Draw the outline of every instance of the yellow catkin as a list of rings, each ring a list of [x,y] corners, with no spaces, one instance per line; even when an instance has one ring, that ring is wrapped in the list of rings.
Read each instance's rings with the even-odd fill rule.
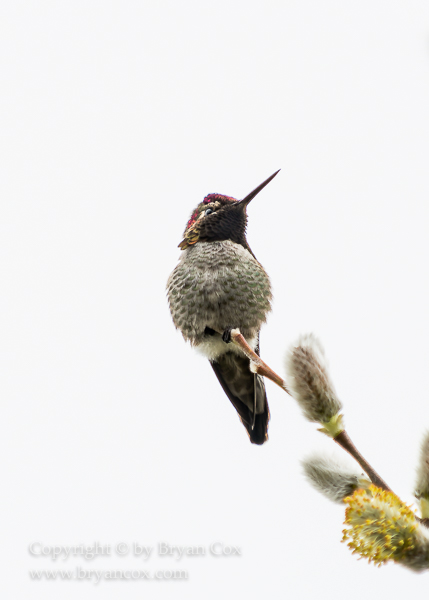
[[[380,565],[390,560],[406,564],[412,560],[415,549],[420,547],[422,543],[417,521],[413,511],[399,500],[394,494],[371,485],[367,490],[359,489],[355,491],[353,495],[343,499],[347,505],[343,540],[353,552],[359,554],[370,562]]]

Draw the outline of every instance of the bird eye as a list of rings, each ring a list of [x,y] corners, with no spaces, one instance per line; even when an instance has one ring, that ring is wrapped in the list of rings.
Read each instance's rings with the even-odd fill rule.
[[[205,216],[207,216],[213,212],[213,209],[209,208],[205,210]]]

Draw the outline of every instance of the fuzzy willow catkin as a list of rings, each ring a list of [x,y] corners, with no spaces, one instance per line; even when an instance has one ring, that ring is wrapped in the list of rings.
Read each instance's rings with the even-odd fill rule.
[[[286,357],[286,364],[287,384],[293,397],[297,400],[306,418],[310,421],[324,424],[329,422],[341,412],[342,404],[338,398],[330,378],[323,348],[317,338],[312,334],[306,334],[301,336],[289,350]]]
[[[342,503],[345,497],[352,495],[357,488],[368,488],[371,482],[358,472],[347,466],[345,466],[339,462],[327,457],[316,455],[305,459],[302,463],[306,477],[314,488],[324,495],[333,502]]]

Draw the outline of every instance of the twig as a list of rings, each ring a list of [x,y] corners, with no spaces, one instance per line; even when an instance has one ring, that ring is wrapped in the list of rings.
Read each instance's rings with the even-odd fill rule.
[[[359,452],[354,444],[345,430],[343,431],[333,438],[335,442],[350,454],[367,474],[374,485],[387,491],[393,491],[389,487]]]
[[[233,329],[231,332],[231,341],[242,349],[242,350],[251,362],[251,370],[256,373],[269,379],[275,383],[290,395],[291,395],[284,380],[278,375],[255,353],[246,341],[239,329]]]

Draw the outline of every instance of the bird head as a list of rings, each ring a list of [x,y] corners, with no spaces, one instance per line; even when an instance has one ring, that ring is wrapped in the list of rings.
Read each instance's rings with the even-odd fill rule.
[[[277,175],[277,171],[255,189],[242,200],[238,200],[232,197],[215,193],[207,195],[201,203],[193,211],[184,231],[184,238],[178,247],[183,250],[199,242],[230,240],[247,247],[245,234],[247,222],[247,206],[254,197]]]

